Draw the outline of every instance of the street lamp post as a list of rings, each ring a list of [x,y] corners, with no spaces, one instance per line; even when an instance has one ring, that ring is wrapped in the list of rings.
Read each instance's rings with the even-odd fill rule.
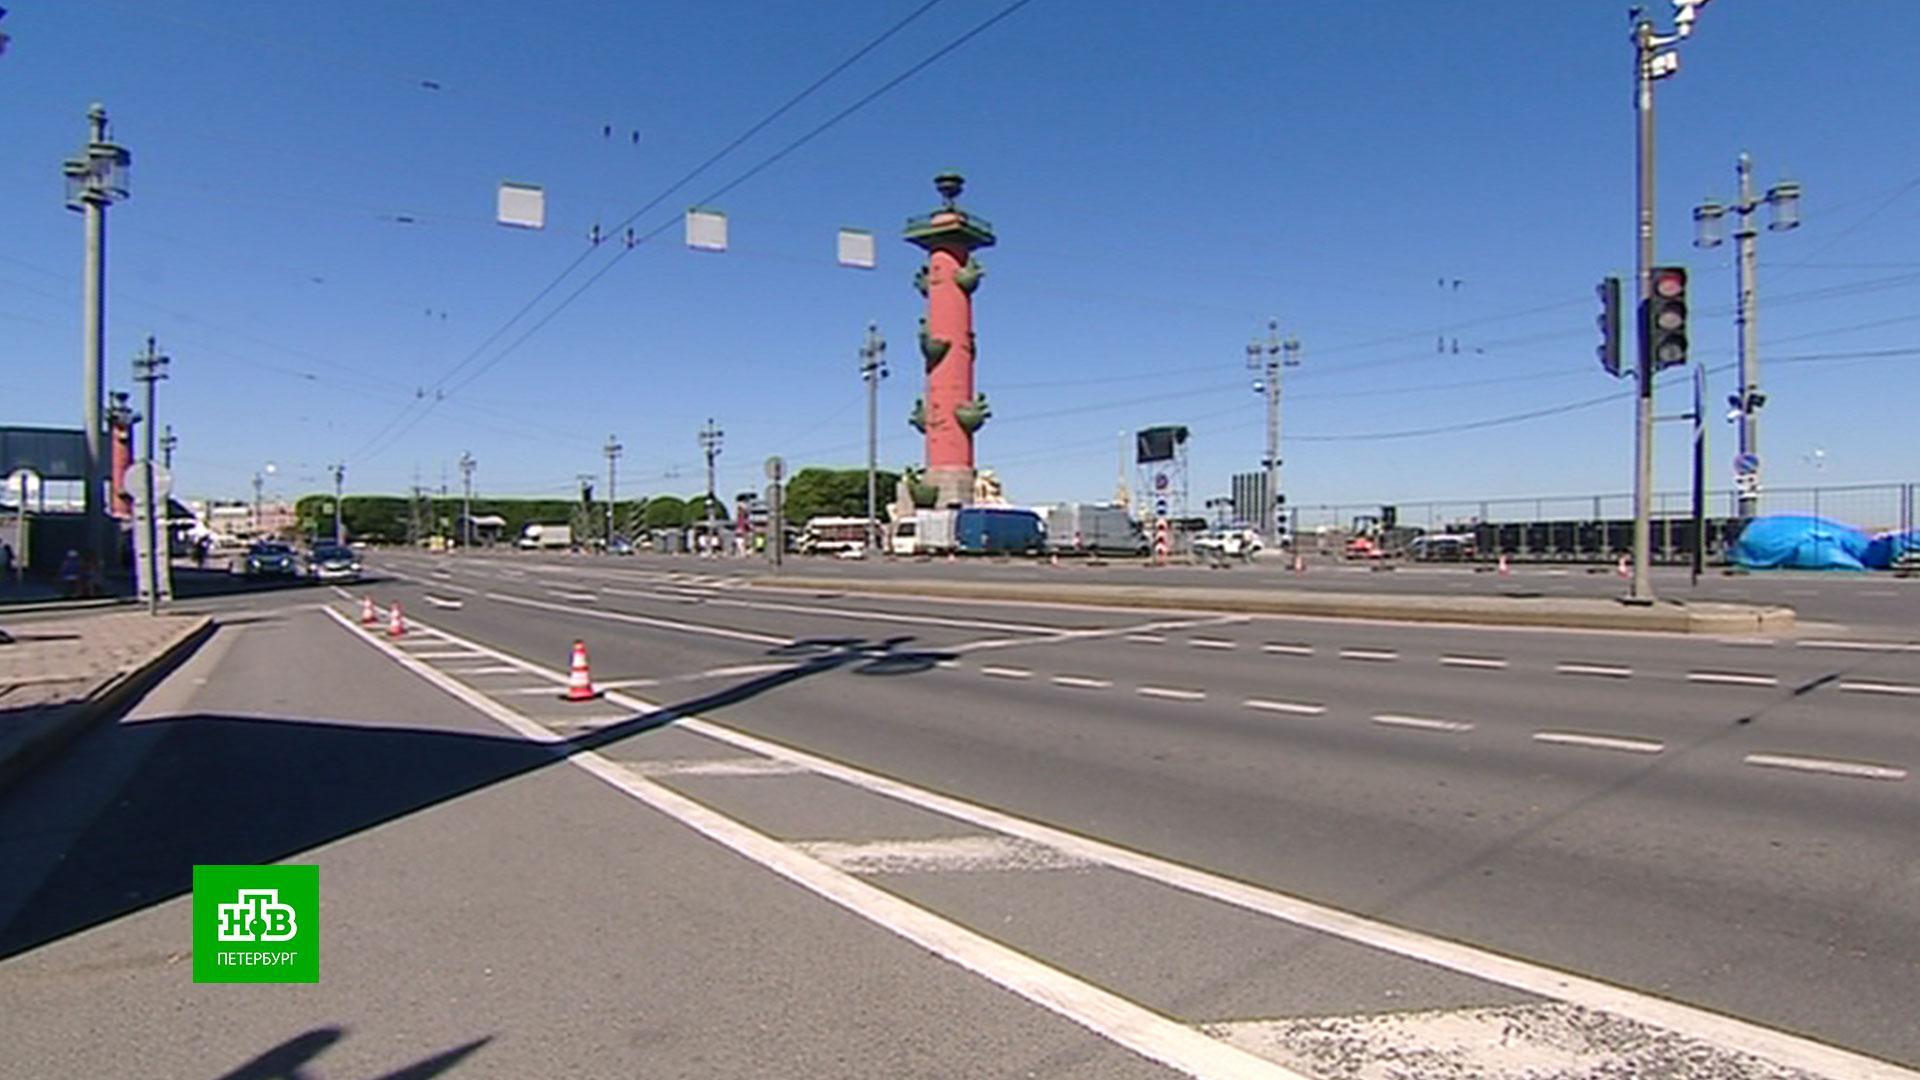
[[[162,456],[162,463],[164,468],[171,470],[173,452],[177,447],[179,441],[169,423],[165,427],[165,431],[159,441],[159,446]]]
[[[472,495],[472,479],[477,463],[469,451],[463,451],[458,463],[462,474],[463,484],[463,522],[461,532],[461,547],[463,552],[473,546],[473,533],[471,507]]]
[[[616,462],[625,449],[611,433],[603,449],[608,461],[608,495],[606,517],[606,552],[611,554],[615,529],[616,475]]]
[[[146,384],[145,450],[143,475],[144,495],[144,528],[148,564],[143,568],[147,579],[148,609],[150,614],[157,614],[160,600],[161,565],[164,554],[160,545],[166,541],[165,529],[158,523],[165,517],[165,508],[161,504],[155,476],[156,418],[157,413],[156,394],[157,382],[166,378],[165,370],[171,359],[158,353],[156,339],[150,335],[147,340],[145,352],[134,361],[135,379]]]
[[[1690,35],[1699,10],[1708,0],[1676,0],[1675,33],[1658,35],[1651,22],[1636,15],[1633,30],[1636,127],[1636,182],[1637,246],[1636,255],[1637,311],[1644,312],[1652,298],[1652,267],[1655,249],[1654,217],[1655,195],[1654,82],[1678,72],[1678,53],[1672,47]],[[1651,604],[1654,600],[1651,582],[1651,498],[1653,474],[1653,358],[1648,353],[1648,335],[1641,332],[1636,371],[1634,519],[1631,583],[1627,601],[1637,604]]]
[[[879,333],[876,324],[869,323],[865,340],[858,352],[861,361],[859,370],[867,388],[867,466],[866,489],[866,531],[867,551],[876,554],[880,552],[877,506],[877,394],[879,382],[889,375],[885,359],[886,343]]]
[[[715,460],[721,451],[724,434],[710,417],[698,433],[698,443],[704,455],[706,468],[706,489],[705,502],[706,544],[711,545],[714,553],[718,554],[717,534],[714,517],[716,499],[715,494]]]
[[[130,152],[108,141],[108,117],[104,106],[95,102],[88,111],[89,139],[80,154],[63,161],[67,207],[85,215],[85,261],[83,279],[83,428],[85,452],[83,466],[83,504],[88,545],[97,566],[106,567],[113,553],[107,530],[108,517],[103,513],[102,425],[105,348],[104,336],[106,207],[129,196]]]
[[[1281,376],[1284,368],[1300,366],[1298,339],[1279,339],[1277,320],[1269,320],[1267,342],[1253,341],[1247,347],[1247,367],[1263,375],[1253,383],[1255,391],[1264,394],[1267,410],[1266,450],[1262,463],[1265,473],[1265,491],[1261,534],[1269,550],[1278,551],[1281,543],[1279,508],[1283,497],[1279,489],[1280,479]]]
[[[1732,410],[1729,419],[1738,422],[1739,456],[1736,461],[1737,517],[1744,522],[1758,513],[1759,481],[1758,414],[1767,399],[1760,387],[1757,341],[1756,247],[1758,232],[1749,217],[1765,204],[1771,213],[1770,231],[1787,231],[1799,226],[1800,184],[1788,181],[1772,186],[1762,199],[1753,195],[1750,156],[1743,152],[1737,160],[1738,197],[1730,207],[1711,199],[1695,208],[1696,246],[1709,249],[1723,244],[1722,222],[1729,210],[1738,217],[1734,233],[1737,249],[1736,316],[1739,357],[1739,388],[1728,400]]]
[[[335,497],[333,510],[334,524],[333,534],[335,545],[344,545],[343,512],[343,494],[345,467],[344,463],[336,463],[331,468],[335,491]]]

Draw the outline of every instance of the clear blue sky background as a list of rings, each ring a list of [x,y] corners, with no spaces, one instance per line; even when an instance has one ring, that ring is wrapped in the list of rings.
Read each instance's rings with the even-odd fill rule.
[[[726,431],[721,490],[755,487],[768,453],[799,463],[861,463],[865,420],[854,352],[870,318],[893,344],[881,408],[884,463],[917,461],[920,441],[904,420],[919,389],[913,249],[897,238],[902,219],[933,207],[932,174],[957,167],[970,178],[965,201],[1000,231],[976,305],[981,383],[995,410],[977,445],[1017,502],[1110,495],[1119,430],[1162,421],[1192,426],[1195,504],[1260,458],[1263,409],[1244,368],[1246,342],[1273,315],[1305,348],[1286,385],[1286,487],[1295,503],[1626,490],[1632,405],[1625,398],[1529,421],[1424,437],[1370,438],[1545,409],[1623,391],[1593,360],[1594,281],[1633,262],[1631,63],[1624,4],[1592,0],[1531,4],[1035,1],[713,203],[732,217],[733,251],[711,256],[681,247],[678,213],[1002,8],[1006,0],[944,0],[636,224],[667,227],[471,383],[463,382],[618,252],[608,244],[490,349],[479,346],[584,250],[590,226],[611,226],[922,2],[628,4],[460,2],[286,4],[11,0],[0,71],[0,421],[78,423],[81,219],[62,208],[59,163],[82,140],[87,103],[102,100],[135,160],[133,198],[111,212],[110,380],[128,388],[129,359],[150,332],[175,359],[162,406],[182,440],[175,471],[187,495],[242,497],[256,468],[276,463],[270,495],[320,489],[337,458],[356,492],[459,482],[454,460],[471,449],[482,492],[566,494],[578,472],[605,473],[600,443],[620,436],[623,492],[700,489],[695,431],[709,415]],[[1731,247],[1693,251],[1689,210],[1705,194],[1731,194],[1735,153],[1750,148],[1763,183],[1789,175],[1806,185],[1804,228],[1760,240],[1763,359],[1906,348],[1920,332],[1919,4],[1721,0],[1705,10],[1677,77],[1660,84],[1660,253],[1694,267],[1695,348],[1716,364],[1733,359]],[[1920,386],[1919,355],[1777,363],[1767,369],[1766,478],[1775,484],[1920,479],[1911,421]],[[491,223],[495,184],[508,178],[546,185],[550,228],[535,234]],[[866,273],[833,264],[834,230],[846,224],[880,233],[880,268]],[[1660,435],[1659,485],[1685,486],[1684,424]],[[1712,477],[1725,485],[1733,433],[1715,412]],[[1661,393],[1663,412],[1686,407],[1679,381]]]

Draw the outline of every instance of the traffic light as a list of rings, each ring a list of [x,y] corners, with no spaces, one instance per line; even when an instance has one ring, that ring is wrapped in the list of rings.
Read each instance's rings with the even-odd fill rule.
[[[1687,321],[1687,269],[1677,266],[1659,266],[1653,268],[1651,274],[1651,295],[1643,306],[1641,324],[1642,356],[1650,362],[1653,372],[1685,364],[1688,358]]]
[[[1596,320],[1602,339],[1596,351],[1602,367],[1609,374],[1617,378],[1621,375],[1621,316],[1620,311],[1621,281],[1619,277],[1610,276],[1603,279],[1595,289],[1601,304],[1601,311]]]

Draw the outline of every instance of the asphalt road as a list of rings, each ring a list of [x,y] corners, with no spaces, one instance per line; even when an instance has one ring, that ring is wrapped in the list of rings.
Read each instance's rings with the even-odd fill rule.
[[[1853,1076],[1920,1065],[1920,906],[1919,781],[1920,647],[1870,621],[1763,641],[1387,625],[762,592],[742,587],[747,565],[663,559],[442,558],[391,554],[375,564],[396,577],[355,589],[221,602],[254,608],[143,706],[147,719],[106,732],[0,806],[6,861],[36,869],[0,891],[0,1038],[31,1071],[215,1075],[299,1038],[326,1043],[311,1076],[367,1076],[446,1056],[450,1075],[1244,1076],[1268,1060],[1316,1076]],[[285,859],[320,862],[328,926],[321,986],[241,992],[186,983],[183,863]],[[362,594],[400,602],[423,626],[395,642],[310,609],[320,599],[351,616]],[[570,642],[587,641],[601,700],[559,701]],[[1101,569],[911,563],[912,573],[1095,574]],[[515,734],[573,738],[564,766]],[[1112,570],[1167,581],[1270,573]],[[180,1025],[203,1002],[219,1026]],[[849,576],[907,570],[835,564]]]

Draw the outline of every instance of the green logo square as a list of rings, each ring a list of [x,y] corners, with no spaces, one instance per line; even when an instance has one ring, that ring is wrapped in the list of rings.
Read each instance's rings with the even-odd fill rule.
[[[194,865],[192,875],[193,982],[198,983],[317,983],[319,979],[319,878],[317,865]]]

